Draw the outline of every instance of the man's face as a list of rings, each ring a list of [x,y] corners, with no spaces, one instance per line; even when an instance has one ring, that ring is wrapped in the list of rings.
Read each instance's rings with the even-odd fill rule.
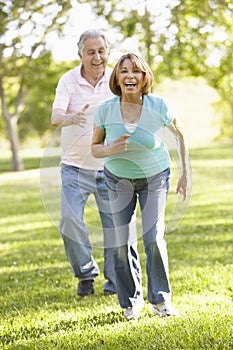
[[[109,54],[109,52],[102,37],[98,37],[100,38],[89,38],[84,41],[84,43],[82,53],[79,53],[79,55],[85,70],[90,72],[98,72],[96,73],[104,72],[106,66],[108,62]]]

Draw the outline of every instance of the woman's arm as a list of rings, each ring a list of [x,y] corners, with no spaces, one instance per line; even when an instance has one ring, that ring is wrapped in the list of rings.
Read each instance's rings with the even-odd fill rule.
[[[94,126],[92,145],[91,149],[92,151],[92,155],[97,158],[102,158],[113,155],[113,154],[117,154],[125,152],[127,150],[127,146],[129,142],[127,140],[130,136],[129,134],[125,134],[118,138],[110,145],[108,145],[104,144],[105,136],[105,131],[102,129],[96,126]]]
[[[179,193],[183,195],[183,200],[185,200],[187,195],[188,185],[188,174],[189,160],[188,149],[183,132],[176,119],[174,119],[172,123],[168,125],[167,126],[170,131],[175,135],[178,141],[179,153],[181,161],[182,172],[177,185],[176,193]]]

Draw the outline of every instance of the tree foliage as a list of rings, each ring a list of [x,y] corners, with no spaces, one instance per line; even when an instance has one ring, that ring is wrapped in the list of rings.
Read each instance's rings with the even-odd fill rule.
[[[46,48],[46,35],[53,30],[60,31],[66,18],[64,16],[70,7],[70,1],[56,0],[23,0],[15,1],[11,0],[5,1],[0,0],[0,86],[1,114],[6,125],[7,135],[11,145],[12,157],[12,166],[13,170],[21,170],[23,167],[19,154],[19,143],[17,123],[25,108],[25,104],[28,93],[39,80],[48,63],[48,56]]]
[[[164,49],[162,53],[166,59],[165,59],[168,75],[172,76],[176,76],[181,73],[186,75],[199,76],[203,76],[207,81],[210,86],[216,89],[223,100],[230,104],[233,118],[233,80],[232,61],[233,57],[232,53],[233,41],[232,22],[233,16],[233,5],[232,1],[216,0],[205,0],[201,2],[197,6],[190,0],[180,0],[177,5],[171,8],[171,22],[167,29],[170,34],[169,43],[165,32],[162,38],[169,49],[168,54],[164,55]]]
[[[97,15],[105,17],[111,26],[118,29],[125,37],[133,37],[138,39],[139,47],[141,52],[155,73],[155,77],[157,81],[164,76],[168,76],[172,78],[178,78],[182,76],[200,76],[204,77],[209,85],[217,90],[221,100],[228,104],[229,108],[224,110],[230,111],[231,117],[229,127],[231,127],[231,136],[233,136],[233,58],[232,52],[233,42],[232,20],[233,5],[232,0],[204,0],[197,3],[191,0],[184,0],[166,1],[166,6],[159,8],[155,2],[144,0],[136,0],[132,6],[125,1],[121,1],[113,0],[106,3],[104,0],[91,0],[92,5]],[[130,6],[134,8],[129,10]]]
[[[55,91],[58,80],[64,73],[73,68],[76,62],[54,62],[51,58],[50,53],[47,53],[47,55],[37,60],[37,64],[44,66],[45,69],[40,73],[40,77],[30,90],[26,98],[25,104],[25,108],[19,121],[19,132],[20,140],[24,140],[31,136],[31,138],[36,138],[40,140],[40,145],[43,145],[48,135],[47,131],[51,130],[51,123],[50,119],[51,115],[52,104],[54,100]]]
[[[205,78],[209,85],[217,90],[223,103],[221,110],[224,114],[223,132],[229,136],[233,136],[233,82],[232,64],[233,60],[232,49],[233,45],[232,18],[233,5],[232,0],[204,0],[197,3],[190,0],[169,0],[158,2],[150,0],[112,0],[108,1],[100,0],[80,0],[79,3],[90,3],[96,16],[105,18],[108,23],[117,33],[115,45],[117,48],[117,40],[122,41],[127,38],[137,39],[139,49],[153,70],[157,83],[165,76],[177,79],[182,76],[201,76]],[[57,77],[61,75],[63,67],[59,68],[51,64],[51,55],[46,48],[46,36],[52,30],[60,32],[67,19],[68,11],[71,7],[71,1],[56,0],[6,0],[0,0],[0,103],[1,107],[0,132],[5,127],[12,151],[12,166],[14,170],[20,170],[23,166],[20,160],[19,152],[18,125],[22,137],[34,130],[40,135],[49,127],[48,110],[51,106]]]

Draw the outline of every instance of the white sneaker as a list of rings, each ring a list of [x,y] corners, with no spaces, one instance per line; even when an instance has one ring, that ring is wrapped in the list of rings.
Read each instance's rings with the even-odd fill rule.
[[[125,308],[123,312],[124,317],[128,320],[133,319],[135,319],[135,315],[134,312],[133,307],[127,307],[129,308]]]
[[[133,320],[138,320],[140,313],[144,305],[144,301],[143,298],[139,298],[138,300],[136,299],[132,307],[125,308],[123,312],[124,317],[128,320],[135,319]]]
[[[158,304],[151,304],[151,312],[156,315],[159,315],[163,317],[168,316],[178,316],[178,314],[177,310],[173,307],[171,303],[165,302]]]

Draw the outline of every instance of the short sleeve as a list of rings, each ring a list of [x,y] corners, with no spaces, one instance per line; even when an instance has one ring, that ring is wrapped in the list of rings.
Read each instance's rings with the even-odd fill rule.
[[[105,128],[103,117],[104,113],[103,112],[104,107],[103,104],[100,104],[96,110],[94,117],[94,124],[98,127],[104,130]]]
[[[68,109],[70,98],[66,85],[64,81],[64,80],[63,76],[59,81],[57,85],[56,90],[55,98],[53,104],[53,109],[58,108],[66,110]]]
[[[176,117],[177,119],[177,113],[175,109],[175,108],[171,102],[166,99],[162,99],[161,108],[161,114],[163,118],[164,123],[165,125],[169,125]]]

